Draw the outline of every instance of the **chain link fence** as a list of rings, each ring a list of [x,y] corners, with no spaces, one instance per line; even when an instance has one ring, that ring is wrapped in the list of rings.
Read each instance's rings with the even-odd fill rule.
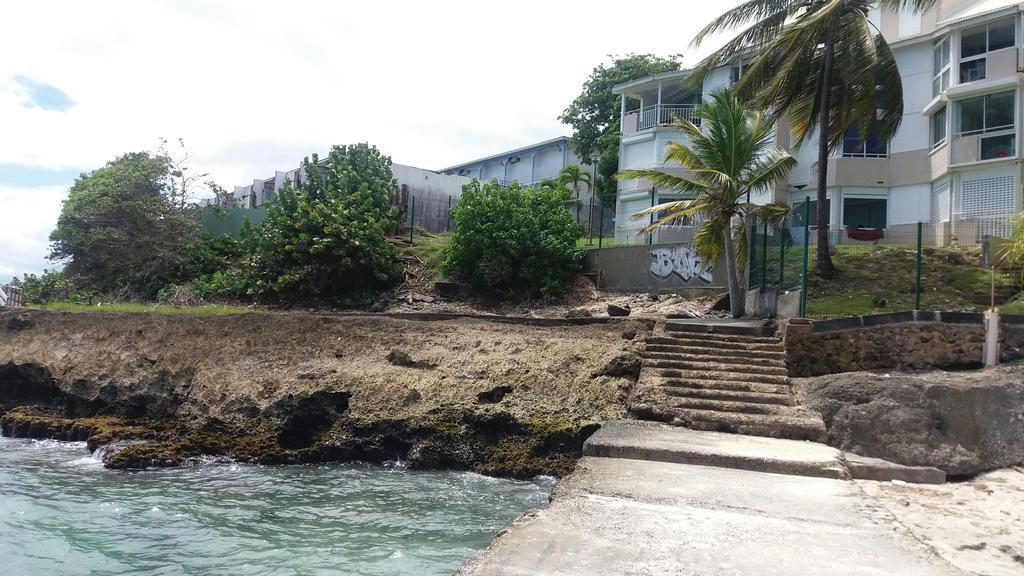
[[[831,260],[836,269],[830,274],[816,270],[818,247],[813,202],[806,202],[795,206],[783,224],[776,226],[757,221],[747,228],[750,254],[748,285],[751,289],[776,290],[780,294],[802,289],[799,316],[813,318],[829,318],[922,309],[952,311],[981,311],[995,305],[1011,312],[1024,312],[1024,303],[1016,302],[1022,286],[1020,272],[996,266],[1000,260],[1000,238],[991,233],[1007,234],[1012,227],[1008,218],[962,219],[946,222],[891,225],[884,228],[869,228],[857,226],[826,226]]]

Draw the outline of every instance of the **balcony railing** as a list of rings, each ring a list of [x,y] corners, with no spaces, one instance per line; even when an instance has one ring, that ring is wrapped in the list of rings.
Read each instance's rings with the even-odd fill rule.
[[[623,121],[623,132],[628,134],[662,125],[670,125],[681,120],[687,120],[694,123],[700,124],[695,114],[696,106],[692,105],[652,105],[627,113]]]

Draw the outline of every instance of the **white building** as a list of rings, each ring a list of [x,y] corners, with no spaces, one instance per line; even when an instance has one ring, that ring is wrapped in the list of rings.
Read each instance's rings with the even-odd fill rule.
[[[1021,120],[1023,5],[1005,0],[941,0],[923,14],[887,12],[874,8],[868,16],[893,49],[903,82],[904,116],[899,130],[889,142],[860,139],[854,130],[828,162],[828,192],[831,222],[842,225],[892,229],[922,221],[934,224],[929,229],[941,242],[956,237],[960,243],[974,243],[984,234],[1007,234],[1007,218],[1021,208],[1022,171],[1018,144]],[[665,73],[617,86],[614,92],[623,96],[620,168],[655,168],[683,172],[681,167],[666,166],[662,161],[666,143],[684,136],[670,125],[674,117],[692,118],[695,104],[712,93],[730,85],[741,72],[738,65],[717,70],[698,88],[688,88],[686,71]],[[673,193],[641,181],[620,181],[617,204],[616,243],[639,242],[637,231],[645,224],[631,218],[639,209],[674,198]],[[754,201],[778,200],[794,204],[816,196],[817,142],[815,137],[792,151],[800,163],[790,174],[788,183]],[[657,241],[686,240],[692,230],[682,227],[661,232]],[[779,133],[778,145],[790,149],[789,134]],[[834,236],[840,239],[841,230],[834,225]]]

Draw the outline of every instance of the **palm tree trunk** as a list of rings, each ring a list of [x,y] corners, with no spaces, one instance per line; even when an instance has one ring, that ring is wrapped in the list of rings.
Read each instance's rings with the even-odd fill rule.
[[[745,299],[742,293],[737,271],[736,249],[734,243],[731,226],[727,226],[724,232],[724,242],[726,271],[731,315],[735,318],[742,317],[745,313]]]
[[[819,109],[819,123],[818,173],[816,194],[817,204],[816,208],[817,226],[817,253],[814,271],[816,275],[829,276],[833,274],[834,268],[829,251],[829,208],[827,200],[827,170],[829,153],[830,115],[831,94],[832,86],[832,65],[834,53],[834,44],[831,31],[827,31],[824,41],[824,50],[822,82]]]

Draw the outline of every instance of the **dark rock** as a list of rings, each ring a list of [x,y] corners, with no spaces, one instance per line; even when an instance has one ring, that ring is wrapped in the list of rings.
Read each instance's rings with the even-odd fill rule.
[[[389,363],[398,366],[423,369],[428,369],[436,367],[436,364],[426,360],[413,360],[407,352],[395,349],[388,353],[386,358]]]
[[[477,398],[477,403],[482,404],[492,404],[501,402],[506,395],[512,392],[512,387],[506,385],[496,387],[489,390],[478,393]]]
[[[6,323],[6,328],[13,332],[24,330],[32,327],[35,323],[33,319],[27,314],[19,314],[19,315],[9,318]]]
[[[635,329],[629,329],[622,332],[622,338],[627,340],[631,340],[635,339],[637,332]]]
[[[828,431],[829,443],[845,451],[909,466],[933,466],[952,476],[969,475],[992,469],[1024,464],[1024,367],[1016,364],[983,371],[896,373],[887,376],[875,373],[857,372],[793,380],[804,404],[822,413]]]
[[[717,296],[713,302],[710,309],[716,311],[730,311],[730,301],[728,291]]]
[[[605,376],[622,377],[630,378],[635,381],[639,379],[642,364],[640,358],[633,354],[625,354],[614,358],[603,368],[592,373],[591,377]]]
[[[618,305],[612,304],[608,304],[607,309],[608,315],[614,317],[623,317],[627,316],[631,313],[631,309],[628,304]]]
[[[593,316],[591,312],[584,308],[574,308],[566,311],[565,316],[567,318],[588,318]]]
[[[280,399],[265,410],[264,415],[282,421],[278,438],[281,447],[287,449],[296,449],[309,447],[347,410],[350,393],[342,391],[325,391],[321,390],[308,395],[288,395]]]
[[[454,298],[462,296],[468,293],[468,289],[465,285],[453,282],[440,281],[434,283],[434,289],[442,298]]]

